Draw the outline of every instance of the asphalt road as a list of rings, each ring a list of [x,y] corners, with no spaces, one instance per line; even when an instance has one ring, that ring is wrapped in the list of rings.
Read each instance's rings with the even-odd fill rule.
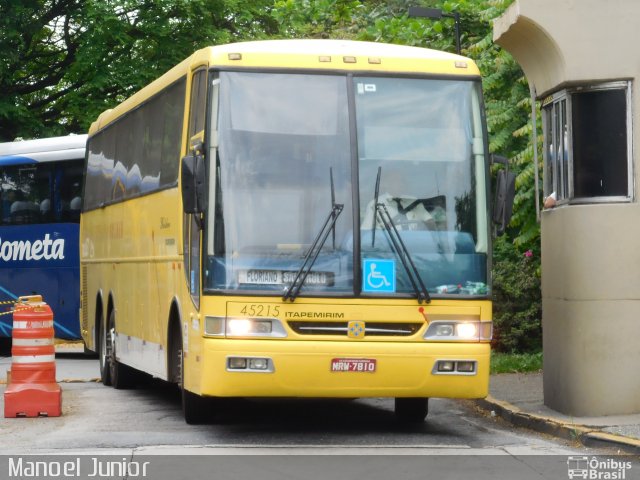
[[[114,456],[126,460],[152,458],[151,465],[167,478],[205,478],[196,473],[200,467],[205,474],[212,465],[197,457],[217,456],[220,475],[214,478],[246,478],[254,469],[263,473],[260,478],[361,478],[366,473],[366,480],[391,477],[385,465],[396,462],[404,468],[398,478],[424,478],[424,465],[408,458],[432,456],[432,471],[444,474],[456,471],[466,474],[452,478],[503,478],[495,472],[505,467],[505,478],[565,478],[568,457],[612,453],[589,449],[527,431],[515,429],[498,419],[483,415],[469,402],[439,399],[431,399],[429,416],[422,425],[403,425],[395,420],[392,399],[322,400],[280,399],[236,400],[226,405],[224,420],[217,423],[197,426],[186,425],[182,416],[179,393],[176,389],[161,382],[152,380],[132,390],[115,390],[90,379],[97,374],[97,361],[70,355],[58,360],[58,368],[70,382],[61,382],[63,393],[63,416],[55,418],[0,418],[0,460],[0,478],[9,478],[3,473],[8,461],[29,454],[41,459],[49,454]],[[189,455],[189,475],[181,477],[179,465],[186,461],[173,455]],[[0,379],[8,364],[5,358],[0,364]],[[117,475],[109,478],[129,479],[136,475]],[[354,459],[367,457],[365,464]],[[294,460],[309,456],[310,460]],[[163,463],[173,457],[174,462]]]

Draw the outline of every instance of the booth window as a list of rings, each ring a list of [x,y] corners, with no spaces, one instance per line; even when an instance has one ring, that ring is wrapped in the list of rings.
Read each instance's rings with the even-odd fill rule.
[[[597,202],[630,200],[632,196],[630,130],[630,84],[626,82],[616,82],[594,86],[569,89],[558,92],[544,101],[542,108],[545,143],[545,196],[555,192],[558,202]]]

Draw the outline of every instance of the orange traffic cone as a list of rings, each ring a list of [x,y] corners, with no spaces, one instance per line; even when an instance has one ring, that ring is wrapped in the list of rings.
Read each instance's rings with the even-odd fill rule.
[[[61,415],[61,388],[56,382],[55,350],[54,343],[53,313],[49,306],[43,302],[41,296],[32,296],[28,297],[20,297],[15,307],[13,317],[12,352],[12,363],[7,387],[4,394],[4,418],[48,416],[52,417]]]

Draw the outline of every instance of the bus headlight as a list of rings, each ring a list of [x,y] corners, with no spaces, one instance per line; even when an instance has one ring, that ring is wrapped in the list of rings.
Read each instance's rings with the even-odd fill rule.
[[[256,337],[285,338],[287,334],[280,320],[273,318],[232,318],[207,316],[205,319],[205,335],[209,336],[226,337]]]
[[[458,338],[465,339],[478,339],[478,328],[477,324],[473,323],[461,323],[456,325],[456,333]]]
[[[252,329],[252,322],[248,319],[240,318],[242,319],[232,319],[228,320],[227,325],[226,331],[227,335],[238,336],[243,336],[249,333]]]
[[[431,322],[424,336],[424,340],[435,341],[490,341],[492,337],[492,322],[466,321],[440,321],[436,320]]]
[[[454,325],[450,324],[438,324],[440,325],[436,325],[435,332],[436,336],[439,337],[449,337],[453,336],[455,330]]]

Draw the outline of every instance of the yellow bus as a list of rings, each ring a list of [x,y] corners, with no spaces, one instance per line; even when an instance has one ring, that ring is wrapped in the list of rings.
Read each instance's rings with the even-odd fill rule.
[[[396,416],[405,421],[423,421],[428,412],[428,397],[475,398],[487,396],[492,318],[489,275],[491,240],[488,150],[478,67],[465,57],[419,48],[363,42],[323,40],[278,40],[213,46],[198,51],[115,108],[101,114],[89,131],[81,226],[82,333],[87,346],[99,354],[102,383],[121,389],[131,385],[141,371],[180,386],[185,420],[194,424],[220,414],[221,397],[394,397]]]

